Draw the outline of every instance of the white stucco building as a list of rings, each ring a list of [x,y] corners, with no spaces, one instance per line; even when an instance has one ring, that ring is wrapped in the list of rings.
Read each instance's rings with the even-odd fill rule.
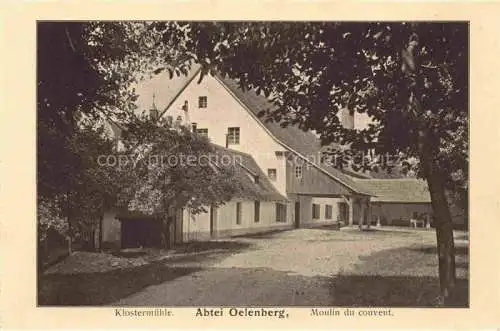
[[[239,180],[243,181],[248,192],[255,191],[253,195],[236,196],[222,207],[209,209],[207,213],[194,215],[187,209],[171,213],[175,220],[169,232],[171,242],[189,241],[299,227],[334,225],[339,223],[352,224],[373,223],[370,199],[374,194],[363,183],[330,166],[321,163],[321,148],[319,140],[313,132],[305,132],[294,126],[281,127],[279,123],[269,122],[258,116],[258,112],[271,108],[272,104],[263,96],[259,96],[253,91],[241,91],[235,81],[218,76],[208,75],[198,84],[198,72],[194,72],[178,88],[158,115],[174,122],[180,122],[199,134],[205,135],[223,152],[241,157],[242,161],[237,166],[240,172]],[[103,225],[103,241],[118,242],[121,247],[134,245],[128,238],[126,232],[139,231],[140,219],[129,220],[109,212],[105,217]],[[157,96],[162,94],[161,86],[154,92]],[[156,225],[152,224],[150,229],[144,232],[154,232]],[[428,204],[428,200],[419,202]]]

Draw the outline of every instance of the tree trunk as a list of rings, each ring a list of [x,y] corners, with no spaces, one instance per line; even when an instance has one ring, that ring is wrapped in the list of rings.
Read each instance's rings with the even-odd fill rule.
[[[69,209],[68,207],[67,213],[68,231],[66,238],[67,242],[68,254],[71,255],[72,253],[72,227]]]
[[[456,283],[454,242],[452,218],[445,192],[445,184],[446,174],[443,174],[440,170],[439,164],[436,160],[437,150],[429,131],[421,130],[419,146],[420,148],[420,158],[423,172],[428,184],[432,206],[437,239],[437,249],[439,268],[440,292],[439,304],[447,306],[453,302],[454,291]]]
[[[370,229],[372,221],[372,213],[371,206],[369,202],[367,202],[366,205],[366,213],[367,225],[367,229]]]
[[[103,215],[101,215],[99,219],[98,234],[98,251],[100,252],[102,251],[103,233],[102,234],[103,228]]]
[[[448,305],[453,302],[453,298],[456,281],[455,266],[455,258],[452,219],[445,193],[445,180],[448,174],[442,174],[437,157],[439,150],[439,138],[434,135],[433,129],[420,123],[419,118],[425,113],[421,103],[423,94],[422,92],[423,78],[420,72],[418,60],[415,55],[415,50],[419,47],[418,36],[415,32],[409,37],[407,45],[402,49],[402,71],[408,80],[409,98],[409,109],[418,124],[418,143],[419,157],[423,172],[428,184],[430,193],[432,206],[434,214],[434,223],[436,228],[437,242],[437,250],[439,266],[440,292],[441,290],[440,304]]]
[[[420,160],[423,172],[428,184],[432,206],[437,239],[437,249],[439,268],[440,291],[441,293],[438,304],[447,306],[452,304],[456,282],[455,257],[452,219],[448,203],[445,192],[445,181],[448,175],[442,172],[436,155],[438,155],[437,138],[433,136],[432,131],[427,129],[421,128],[419,131],[419,148]]]
[[[68,216],[68,234],[67,238],[68,250],[68,254],[71,255],[72,253],[72,231],[71,222]]]
[[[441,295],[440,302],[445,305],[452,304],[456,281],[455,256],[452,219],[445,193],[443,177],[431,170],[429,175],[427,176],[427,180],[430,192],[433,211],[434,211],[434,223],[436,228],[437,242],[437,250],[439,265],[439,272]]]

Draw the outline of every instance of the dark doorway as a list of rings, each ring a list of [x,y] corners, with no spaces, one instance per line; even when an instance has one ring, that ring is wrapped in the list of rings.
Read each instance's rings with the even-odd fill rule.
[[[300,202],[295,202],[295,228],[299,228],[300,226]]]
[[[137,219],[121,219],[121,243],[122,248],[157,247],[161,247],[162,223],[160,220],[152,219]]]
[[[347,224],[349,219],[349,211],[348,204],[344,202],[340,202],[338,203],[339,215],[339,221],[341,221]]]
[[[212,206],[210,208],[210,235],[211,237],[215,237],[216,233],[216,225],[217,213],[217,209]]]

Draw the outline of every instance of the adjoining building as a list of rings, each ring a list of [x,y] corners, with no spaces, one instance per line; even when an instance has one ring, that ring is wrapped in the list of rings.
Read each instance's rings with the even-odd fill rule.
[[[340,224],[351,225],[375,224],[378,218],[384,224],[400,225],[409,220],[416,213],[431,213],[430,201],[427,188],[424,182],[413,179],[380,180],[356,178],[322,162],[321,143],[315,134],[292,125],[283,128],[279,123],[267,121],[258,116],[260,112],[272,109],[273,105],[264,97],[251,90],[242,91],[236,81],[218,76],[206,75],[201,83],[197,83],[198,70],[179,89],[163,111],[154,110],[156,116],[164,117],[173,123],[181,123],[200,135],[206,135],[219,150],[241,158],[241,164],[237,164],[238,179],[245,187],[244,193],[218,208],[208,208],[207,213],[193,214],[186,208],[172,212],[174,228],[170,230],[169,242],[181,242],[294,228],[324,226]],[[139,233],[138,226],[126,225],[133,223],[117,213],[107,213],[103,228],[103,241],[121,242],[120,246],[134,241],[127,239],[129,231]],[[154,225],[144,233],[157,231]],[[140,224],[140,216],[134,222]],[[344,118],[343,122],[353,122]]]

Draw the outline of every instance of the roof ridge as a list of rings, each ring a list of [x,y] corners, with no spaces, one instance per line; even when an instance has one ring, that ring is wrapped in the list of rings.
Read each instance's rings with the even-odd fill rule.
[[[370,195],[369,190],[363,187],[357,188],[350,184],[345,182],[345,180],[338,177],[338,176],[331,173],[327,170],[320,164],[312,161],[294,148],[290,147],[288,143],[284,142],[283,139],[278,138],[263,122],[258,116],[251,111],[251,106],[239,97],[225,81],[226,79],[230,79],[236,83],[235,79],[228,78],[224,78],[219,75],[214,75],[213,77],[235,98],[241,103],[244,108],[248,110],[249,114],[260,123],[267,132],[272,137],[279,143],[302,158],[307,162],[312,164],[314,166],[320,171],[324,172],[328,176],[337,181],[348,188],[356,192],[361,194],[365,194]],[[314,138],[317,143],[321,146],[320,140],[311,132],[302,130],[300,128],[296,128],[298,129]],[[242,93],[247,93],[252,92],[259,96],[261,96],[254,91],[249,89],[250,90],[242,91]],[[349,178],[346,179],[351,180],[353,184],[358,184]],[[317,153],[322,151],[319,150],[314,152]],[[267,102],[271,102],[266,98]]]
[[[219,145],[218,145],[214,143],[210,143],[211,145],[215,147],[215,149],[221,149],[232,153],[245,155],[246,156],[254,158],[253,157],[251,154],[244,152],[233,149]]]
[[[201,70],[201,67],[200,67],[194,71],[192,75],[183,85],[179,90],[169,102],[162,112],[159,114],[158,118],[160,118],[164,116],[172,105],[178,98],[182,93],[191,83],[197,75]]]

